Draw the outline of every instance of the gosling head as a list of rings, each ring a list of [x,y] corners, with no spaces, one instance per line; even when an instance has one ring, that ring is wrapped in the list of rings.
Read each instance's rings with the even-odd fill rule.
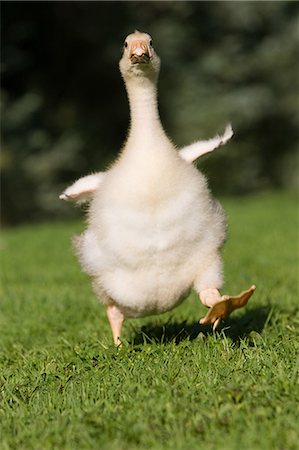
[[[120,70],[122,75],[125,80],[132,78],[140,79],[147,78],[155,81],[158,75],[160,67],[160,60],[153,47],[153,42],[151,37],[149,34],[136,31],[133,33],[128,35],[124,41],[123,54],[119,64]]]

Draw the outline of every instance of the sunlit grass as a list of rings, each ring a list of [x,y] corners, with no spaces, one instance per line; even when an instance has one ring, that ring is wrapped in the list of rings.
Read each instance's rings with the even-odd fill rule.
[[[13,229],[3,232],[1,244],[1,284],[0,423],[0,449],[108,449],[116,450],[139,449],[220,449],[277,450],[298,448],[298,325],[298,207],[295,194],[277,193],[244,198],[223,199],[229,219],[229,238],[224,251],[226,282],[224,292],[235,293],[256,283],[257,291],[245,310],[240,310],[225,322],[218,333],[213,334],[209,327],[199,327],[198,320],[206,312],[194,293],[176,310],[161,316],[126,322],[124,329],[124,346],[121,353],[114,348],[104,309],[98,305],[86,276],[81,273],[71,250],[70,236],[84,228],[80,223],[43,225]]]

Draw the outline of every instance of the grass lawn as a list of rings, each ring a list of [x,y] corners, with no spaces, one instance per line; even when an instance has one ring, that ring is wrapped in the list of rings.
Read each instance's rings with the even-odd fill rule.
[[[81,273],[71,249],[70,237],[83,229],[83,222],[22,227],[3,231],[1,243],[1,282],[0,413],[0,450],[96,449],[107,450],[162,449],[281,450],[298,449],[299,429],[298,337],[299,325],[298,300],[298,205],[296,195],[291,193],[270,193],[244,198],[222,199],[229,218],[229,238],[224,250],[226,283],[224,293],[237,293],[255,283],[258,289],[246,308],[234,313],[214,335],[209,327],[198,326],[198,321],[206,312],[194,293],[180,307],[165,315],[124,322],[124,348],[120,351],[114,348],[104,309],[98,305],[87,277]]]

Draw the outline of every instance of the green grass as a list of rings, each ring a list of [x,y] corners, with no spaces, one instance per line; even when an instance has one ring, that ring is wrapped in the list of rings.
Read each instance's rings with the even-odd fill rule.
[[[2,234],[1,257],[2,290],[1,294],[0,405],[0,449],[100,449],[104,450],[165,449],[277,450],[298,449],[299,384],[298,379],[298,241],[298,206],[295,193],[274,193],[223,200],[229,219],[229,238],[224,251],[226,282],[224,292],[235,293],[255,283],[258,289],[246,308],[234,313],[214,335],[208,327],[200,327],[197,322],[206,312],[194,293],[176,310],[161,316],[126,322],[124,328],[124,346],[121,352],[114,348],[104,309],[98,306],[87,277],[81,273],[71,250],[70,236],[83,228],[83,222],[34,226],[7,230]]]

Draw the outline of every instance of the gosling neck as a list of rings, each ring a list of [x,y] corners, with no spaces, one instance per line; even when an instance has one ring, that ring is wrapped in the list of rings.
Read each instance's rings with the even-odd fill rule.
[[[156,81],[146,78],[137,79],[135,78],[131,78],[125,82],[129,100],[131,121],[129,133],[128,142],[145,142],[150,143],[153,137],[164,135],[164,131],[160,119],[158,110]]]

